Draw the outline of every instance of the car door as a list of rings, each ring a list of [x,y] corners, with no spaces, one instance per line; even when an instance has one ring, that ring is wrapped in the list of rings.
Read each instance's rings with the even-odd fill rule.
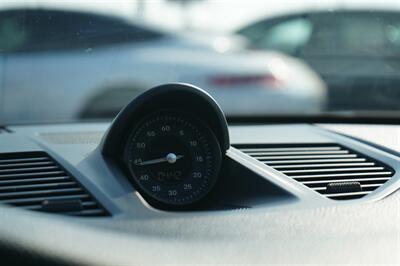
[[[94,61],[97,57],[94,47],[97,35],[89,29],[82,31],[83,25],[89,25],[85,16],[78,16],[72,12],[41,9],[16,9],[11,11],[4,11],[3,27],[8,39],[15,41],[3,44],[7,50],[6,62],[3,70],[4,103],[3,107],[5,115],[10,121],[45,120],[67,120],[72,119],[74,111],[78,109],[82,95],[94,86],[93,78],[99,78],[106,75],[89,75],[89,71],[96,72],[99,64]]]
[[[0,125],[4,123],[3,113],[3,109],[1,106],[3,106],[3,102],[4,86],[3,82],[4,68],[4,56],[3,52],[0,52],[0,121]]]
[[[3,121],[14,121],[14,116],[19,114],[14,114],[12,110],[20,109],[22,114],[26,111],[23,107],[25,106],[29,106],[29,104],[20,104],[24,101],[31,98],[28,94],[23,93],[22,87],[19,84],[29,82],[31,73],[22,69],[15,71],[11,67],[15,58],[21,57],[21,53],[29,43],[29,31],[26,26],[25,19],[25,14],[26,10],[21,9],[19,10],[5,10],[0,12],[0,62],[1,110]],[[18,84],[12,83],[16,80]]]
[[[7,85],[6,86],[7,66],[11,55],[14,51],[19,49],[24,43],[26,39],[26,34],[18,20],[18,16],[21,14],[12,10],[0,11],[0,107],[0,122],[4,122],[7,120],[7,116],[6,111],[8,103],[6,95]]]

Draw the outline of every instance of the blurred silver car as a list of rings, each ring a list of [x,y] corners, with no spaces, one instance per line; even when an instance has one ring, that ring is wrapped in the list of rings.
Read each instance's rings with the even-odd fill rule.
[[[309,11],[271,17],[246,26],[236,32],[249,40],[250,46],[257,50],[276,50],[298,58],[311,66],[324,80],[328,87],[329,101],[328,106],[329,110],[400,110],[400,77],[399,57],[400,53],[400,12],[396,10],[380,9],[381,10],[345,8],[336,10]]]
[[[127,103],[134,97],[145,90],[162,83],[171,82],[184,82],[191,83],[205,89],[217,99],[227,115],[267,115],[271,113],[291,113],[295,112],[310,113],[321,111],[324,107],[326,99],[326,88],[318,76],[301,62],[279,53],[251,52],[244,49],[242,40],[234,36],[200,36],[192,34],[172,34],[137,25],[119,18],[81,12],[44,9],[15,9],[2,11],[0,15],[0,75],[4,116],[13,121],[49,121],[72,120],[80,118],[112,117]]]

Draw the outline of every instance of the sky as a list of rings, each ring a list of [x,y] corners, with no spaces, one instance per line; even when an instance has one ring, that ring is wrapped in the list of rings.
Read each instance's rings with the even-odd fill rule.
[[[116,15],[132,19],[139,19],[147,23],[166,28],[175,29],[182,29],[189,21],[191,28],[203,31],[212,31],[221,32],[233,30],[247,23],[276,14],[292,12],[297,10],[320,9],[329,9],[357,7],[400,9],[400,0],[299,0],[205,0],[196,2],[188,7],[184,13],[178,5],[169,3],[163,0],[0,0],[0,8],[21,6],[44,7],[52,7],[64,9],[76,9]],[[138,12],[138,7],[141,1],[145,3],[144,12]]]

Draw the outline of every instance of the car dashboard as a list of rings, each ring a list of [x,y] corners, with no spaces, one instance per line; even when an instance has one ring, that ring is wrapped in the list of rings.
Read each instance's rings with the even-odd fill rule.
[[[398,251],[400,247],[399,234],[399,158],[397,153],[396,126],[381,126],[387,137],[375,132],[376,126],[371,125],[309,124],[231,124],[226,128],[230,139],[225,151],[224,134],[216,134],[222,149],[221,164],[216,182],[197,204],[191,202],[183,207],[182,201],[167,201],[159,194],[149,194],[146,187],[133,180],[137,168],[124,167],[124,155],[117,161],[112,152],[104,152],[109,142],[111,151],[119,144],[108,140],[118,117],[114,122],[8,126],[3,128],[0,134],[0,192],[1,212],[0,243],[1,253],[14,260],[47,263],[96,265],[221,263],[238,264],[260,263],[267,264],[395,264],[400,262]],[[181,181],[177,179],[169,186],[174,188]]]

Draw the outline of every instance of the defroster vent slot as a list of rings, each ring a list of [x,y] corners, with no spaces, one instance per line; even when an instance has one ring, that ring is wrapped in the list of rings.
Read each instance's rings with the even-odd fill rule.
[[[0,154],[0,203],[6,204],[30,210],[81,216],[108,216],[109,214],[103,206],[70,174],[65,170],[47,154],[43,152],[31,152],[27,153],[14,153]]]
[[[337,200],[357,199],[369,194],[381,186],[391,178],[394,174],[394,170],[378,161],[342,146],[335,144],[295,144],[273,145],[252,145],[236,145],[235,147],[250,156],[292,178],[303,184],[313,190],[329,198]]]

